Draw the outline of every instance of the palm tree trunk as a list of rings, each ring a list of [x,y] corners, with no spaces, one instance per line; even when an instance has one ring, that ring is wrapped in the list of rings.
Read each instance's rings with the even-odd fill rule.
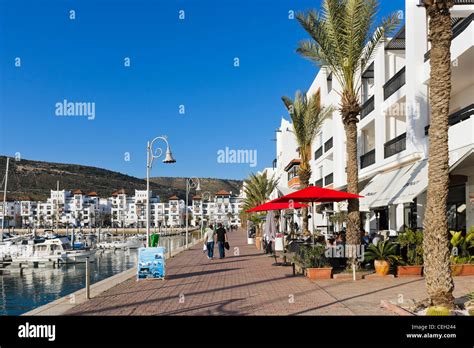
[[[299,176],[300,178],[300,184],[301,188],[307,188],[309,185],[309,181],[311,176],[311,172],[309,168],[309,163],[304,163],[300,168]],[[302,230],[303,234],[308,234],[309,232],[309,225],[308,208],[303,206],[302,211]]]
[[[359,194],[358,181],[358,171],[357,148],[357,122],[353,120],[344,124],[345,128],[346,138],[347,171],[347,191],[354,194]],[[346,236],[346,244],[353,246],[360,244],[360,224],[359,201],[358,199],[348,199],[347,231]]]
[[[430,62],[431,66],[430,79],[430,92],[431,118],[429,132],[428,184],[426,209],[424,223],[424,270],[427,293],[433,305],[442,305],[452,309],[454,300],[452,293],[454,288],[450,265],[450,253],[448,241],[447,213],[446,209],[448,192],[449,176],[448,118],[451,89],[451,63],[450,48],[452,32],[449,7],[440,10],[436,4],[426,5],[430,19],[429,26],[429,39],[431,43]]]

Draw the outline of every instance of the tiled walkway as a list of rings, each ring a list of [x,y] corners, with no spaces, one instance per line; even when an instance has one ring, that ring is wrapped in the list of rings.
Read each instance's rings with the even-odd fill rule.
[[[133,277],[87,302],[77,306],[65,314],[72,315],[355,315],[391,315],[379,306],[381,299],[397,299],[401,294],[405,299],[425,297],[424,284],[423,279],[381,279],[356,281],[330,280],[313,282],[301,276],[293,277],[291,267],[272,266],[274,259],[256,250],[255,246],[246,244],[246,237],[242,229],[229,234],[231,249],[225,259],[208,260],[199,245],[181,253],[167,262],[167,277],[166,281],[156,280],[144,280],[137,282]],[[474,289],[474,277],[458,277],[456,281],[456,294],[465,294],[469,288]]]

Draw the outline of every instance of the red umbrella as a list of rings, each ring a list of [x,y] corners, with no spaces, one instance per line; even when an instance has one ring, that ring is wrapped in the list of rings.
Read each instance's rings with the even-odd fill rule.
[[[336,190],[323,188],[316,186],[311,186],[289,194],[272,201],[272,202],[278,203],[294,201],[293,202],[337,202],[342,201],[348,199],[358,198],[362,198],[363,196],[358,195]]]
[[[245,212],[257,212],[261,211],[278,210],[292,208],[299,209],[297,208],[307,207],[307,205],[299,203],[283,202],[277,202],[271,201],[269,202],[268,202],[248,210]]]

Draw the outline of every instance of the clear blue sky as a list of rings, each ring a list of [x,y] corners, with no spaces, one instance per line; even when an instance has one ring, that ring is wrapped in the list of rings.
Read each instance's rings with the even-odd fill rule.
[[[275,155],[274,131],[286,113],[280,98],[283,94],[293,96],[296,89],[307,90],[317,72],[317,67],[295,54],[296,44],[307,35],[295,20],[288,20],[288,12],[320,7],[320,0],[199,0],[104,0],[48,1],[0,0],[0,154],[13,156],[17,151],[26,159],[82,164],[101,167],[140,177],[145,177],[146,141],[158,135],[167,134],[177,163],[171,166],[155,162],[152,174],[156,176],[184,176],[240,178],[270,165]],[[64,100],[75,102],[95,102],[95,120],[88,120],[84,117],[55,117],[55,104]],[[217,162],[217,151],[224,148],[257,150],[257,166],[253,168],[246,164],[222,164]],[[381,0],[381,15],[404,9],[404,0]],[[131,67],[124,68],[124,57],[131,57]],[[69,10],[75,10],[76,20],[69,20]],[[185,10],[185,20],[178,20],[179,10]],[[240,58],[240,68],[233,67],[235,57]],[[21,58],[21,68],[15,67],[15,57]],[[130,152],[131,161],[124,161],[124,152]],[[185,115],[179,114],[179,105],[185,105]]]

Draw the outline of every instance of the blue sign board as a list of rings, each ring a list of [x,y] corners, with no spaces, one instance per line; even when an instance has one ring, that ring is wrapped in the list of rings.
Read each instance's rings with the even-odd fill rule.
[[[137,279],[164,279],[165,275],[165,247],[143,247],[139,248],[138,257],[137,275]]]

